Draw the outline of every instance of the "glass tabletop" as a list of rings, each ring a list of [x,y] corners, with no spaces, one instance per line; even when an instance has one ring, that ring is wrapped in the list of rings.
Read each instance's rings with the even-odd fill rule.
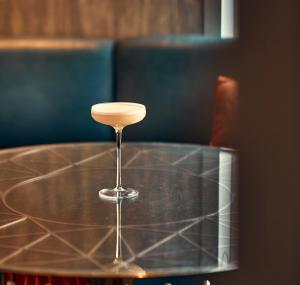
[[[5,271],[47,275],[99,277],[145,277],[174,276],[232,270],[237,268],[237,253],[238,239],[236,195],[237,191],[237,154],[231,150],[194,145],[153,143],[134,143],[124,144],[122,153],[123,183],[138,190],[139,198],[133,201],[124,201],[121,206],[122,222],[121,246],[124,262],[137,264],[142,270],[115,273],[109,269],[114,258],[116,247],[116,204],[98,199],[98,189],[115,186],[115,151],[114,144],[106,143],[80,143],[37,146],[4,150],[0,151],[0,271]]]

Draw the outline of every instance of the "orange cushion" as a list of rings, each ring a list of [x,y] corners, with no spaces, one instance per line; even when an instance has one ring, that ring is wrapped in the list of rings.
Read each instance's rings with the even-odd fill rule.
[[[210,146],[227,147],[233,148],[236,147],[235,136],[236,122],[237,116],[238,94],[238,82],[232,78],[224,76],[218,76],[217,81],[214,102],[213,116],[212,125],[212,133],[210,142]]]

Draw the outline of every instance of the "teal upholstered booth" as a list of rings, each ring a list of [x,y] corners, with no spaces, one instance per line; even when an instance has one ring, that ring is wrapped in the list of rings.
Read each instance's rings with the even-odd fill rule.
[[[106,40],[0,40],[0,128],[1,134],[0,147],[60,142],[97,141],[114,140],[111,128],[95,123],[90,116],[90,106],[96,102],[119,101],[131,101],[145,104],[147,108],[147,118],[138,125],[130,127],[124,132],[125,140],[187,142],[207,144],[210,139],[213,98],[217,75],[235,76],[237,63],[234,61],[235,41],[196,35],[194,36],[157,36],[115,41]]]
[[[96,102],[113,100],[112,89],[113,84],[112,79],[112,57],[113,43],[108,41],[61,40],[0,40],[0,128],[1,132],[0,147],[61,142],[104,140],[112,140],[112,133],[109,127],[101,126],[93,121],[90,116],[90,106]]]
[[[234,61],[235,49],[235,41],[201,36],[187,36],[151,37],[127,40],[117,42],[116,63],[116,97],[118,101],[131,101],[143,103],[147,106],[147,115],[141,127],[128,128],[125,133],[126,139],[133,140],[185,142],[208,144],[211,132],[211,123],[214,91],[218,75],[235,76],[237,65]]]

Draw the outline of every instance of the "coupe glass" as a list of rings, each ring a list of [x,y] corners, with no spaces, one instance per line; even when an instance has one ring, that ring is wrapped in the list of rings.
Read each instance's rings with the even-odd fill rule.
[[[95,121],[103,124],[108,125],[114,128],[116,135],[116,143],[117,165],[116,186],[112,189],[107,188],[99,191],[99,196],[103,199],[117,202],[117,201],[130,198],[131,199],[138,197],[138,191],[131,188],[126,188],[122,186],[121,181],[121,154],[122,132],[124,128],[129,125],[134,124],[143,120],[146,114],[146,109],[144,105],[135,103],[123,102],[113,102],[111,103],[102,103],[93,105],[91,109],[91,115]]]

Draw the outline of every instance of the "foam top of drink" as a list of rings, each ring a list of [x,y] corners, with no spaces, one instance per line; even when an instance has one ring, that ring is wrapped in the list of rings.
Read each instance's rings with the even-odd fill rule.
[[[146,109],[144,105],[135,103],[125,102],[114,102],[110,103],[103,103],[97,104],[92,106],[91,113],[93,118],[98,122],[115,127],[124,127],[128,125],[136,123],[140,121],[145,117],[146,113]]]
[[[126,115],[143,112],[146,112],[146,109],[144,105],[136,103],[124,102],[113,102],[109,103],[103,103],[97,104],[92,106],[92,113],[100,114],[105,115]]]

